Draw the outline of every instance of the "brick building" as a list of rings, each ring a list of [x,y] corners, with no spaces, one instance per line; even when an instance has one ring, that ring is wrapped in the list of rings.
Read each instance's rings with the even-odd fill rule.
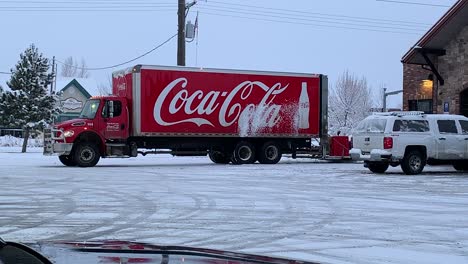
[[[427,113],[441,113],[460,114],[468,116],[468,0],[459,0],[442,17],[402,58],[403,68],[403,106],[404,110],[416,110],[423,111]]]

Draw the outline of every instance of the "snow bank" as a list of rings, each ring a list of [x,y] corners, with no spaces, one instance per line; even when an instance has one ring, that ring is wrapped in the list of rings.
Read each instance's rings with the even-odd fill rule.
[[[0,136],[0,147],[18,147],[22,146],[23,142],[23,138],[19,138],[8,135],[4,136]],[[28,143],[28,147],[41,147],[42,145],[42,140],[41,136],[36,138],[29,138]]]

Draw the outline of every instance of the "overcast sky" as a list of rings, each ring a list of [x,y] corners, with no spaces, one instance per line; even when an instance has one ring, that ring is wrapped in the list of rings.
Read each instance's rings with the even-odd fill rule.
[[[199,2],[191,9],[187,19],[194,21],[199,10],[199,30],[198,49],[195,41],[187,44],[187,66],[321,73],[329,76],[332,86],[340,74],[347,69],[352,73],[366,77],[375,92],[384,84],[390,90],[402,89],[402,67],[400,60],[403,54],[445,13],[456,0],[403,0],[433,5],[406,4],[373,0],[291,0],[287,1],[271,0],[210,0]],[[100,67],[112,65],[134,58],[166,40],[177,31],[176,0],[20,0],[16,1],[0,1],[0,22],[2,26],[2,36],[0,42],[0,71],[9,71],[19,59],[19,54],[33,42],[46,57],[54,56],[62,61],[69,56],[85,59],[89,67]],[[176,65],[176,38],[149,55],[134,62],[114,69],[129,67],[136,64]],[[113,70],[91,71],[91,76],[99,83],[108,83],[107,77]],[[390,106],[400,106],[401,95],[390,98]],[[0,74],[0,83],[3,87],[9,76]]]

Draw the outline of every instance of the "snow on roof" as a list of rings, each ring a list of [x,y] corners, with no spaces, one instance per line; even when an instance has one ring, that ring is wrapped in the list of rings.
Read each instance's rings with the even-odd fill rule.
[[[56,83],[56,91],[59,91],[66,87],[74,78],[91,96],[102,95],[103,95],[98,88],[98,83],[95,79],[89,78],[83,78],[63,77],[58,77]]]

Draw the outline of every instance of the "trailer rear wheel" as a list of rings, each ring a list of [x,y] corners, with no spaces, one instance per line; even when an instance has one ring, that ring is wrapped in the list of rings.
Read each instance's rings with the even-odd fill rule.
[[[209,157],[211,161],[217,164],[227,164],[230,162],[231,158],[227,153],[224,153],[220,151],[210,151],[209,153]]]
[[[74,156],[68,155],[61,155],[60,154],[59,159],[63,165],[64,164],[66,166],[75,166],[77,165],[73,157]]]
[[[279,146],[274,142],[270,141],[263,144],[258,155],[258,159],[261,164],[275,164],[279,162],[282,156],[281,150]]]
[[[244,141],[242,141],[238,143],[234,149],[232,159],[231,157],[231,162],[234,164],[253,164],[256,160],[255,151],[255,147],[250,142]]]
[[[99,150],[97,146],[91,143],[78,143],[75,150],[74,155],[74,159],[77,165],[81,167],[91,167],[95,166],[98,162],[100,158],[100,155]]]

